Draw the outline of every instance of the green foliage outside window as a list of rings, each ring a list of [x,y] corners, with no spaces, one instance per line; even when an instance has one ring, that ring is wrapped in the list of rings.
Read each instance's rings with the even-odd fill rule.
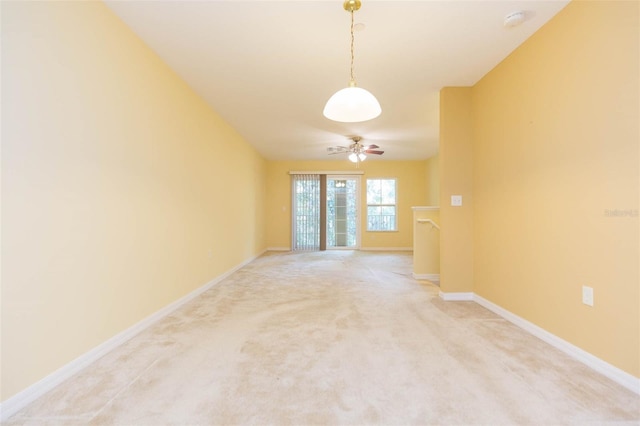
[[[367,231],[397,231],[396,210],[396,179],[367,179]]]

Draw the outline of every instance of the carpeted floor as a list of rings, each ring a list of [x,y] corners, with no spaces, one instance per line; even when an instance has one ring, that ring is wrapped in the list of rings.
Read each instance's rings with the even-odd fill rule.
[[[363,425],[368,424],[467,425],[613,425],[640,424],[640,397],[598,374],[473,302],[443,302],[438,296],[438,286],[411,278],[411,254],[346,251],[303,253],[268,253],[247,266],[10,418],[6,425],[85,425],[154,425],[177,424],[202,425]]]

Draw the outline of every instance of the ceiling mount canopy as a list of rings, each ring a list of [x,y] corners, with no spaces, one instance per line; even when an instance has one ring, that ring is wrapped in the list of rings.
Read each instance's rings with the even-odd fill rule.
[[[361,5],[361,0],[346,0],[343,4],[343,8],[351,14],[351,25],[350,29],[351,39],[351,46],[350,79],[348,87],[340,90],[333,95],[326,104],[323,111],[324,116],[334,121],[343,122],[360,122],[370,120],[377,117],[381,114],[381,107],[375,96],[365,89],[357,87],[355,78],[354,67],[354,12],[360,9]]]

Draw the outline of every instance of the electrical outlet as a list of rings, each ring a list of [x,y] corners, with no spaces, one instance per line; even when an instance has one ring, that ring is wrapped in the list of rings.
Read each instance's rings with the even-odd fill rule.
[[[451,206],[462,206],[462,195],[452,195],[451,198]]]
[[[586,286],[582,286],[582,303],[589,306],[594,306],[594,295],[593,288]]]

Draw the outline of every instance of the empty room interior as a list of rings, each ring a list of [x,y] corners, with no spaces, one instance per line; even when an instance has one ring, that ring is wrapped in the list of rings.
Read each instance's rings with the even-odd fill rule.
[[[523,0],[477,1],[26,1],[1,1],[1,148],[0,419],[3,424],[297,424],[640,424],[640,5],[639,1]],[[364,97],[341,105],[340,93]]]

